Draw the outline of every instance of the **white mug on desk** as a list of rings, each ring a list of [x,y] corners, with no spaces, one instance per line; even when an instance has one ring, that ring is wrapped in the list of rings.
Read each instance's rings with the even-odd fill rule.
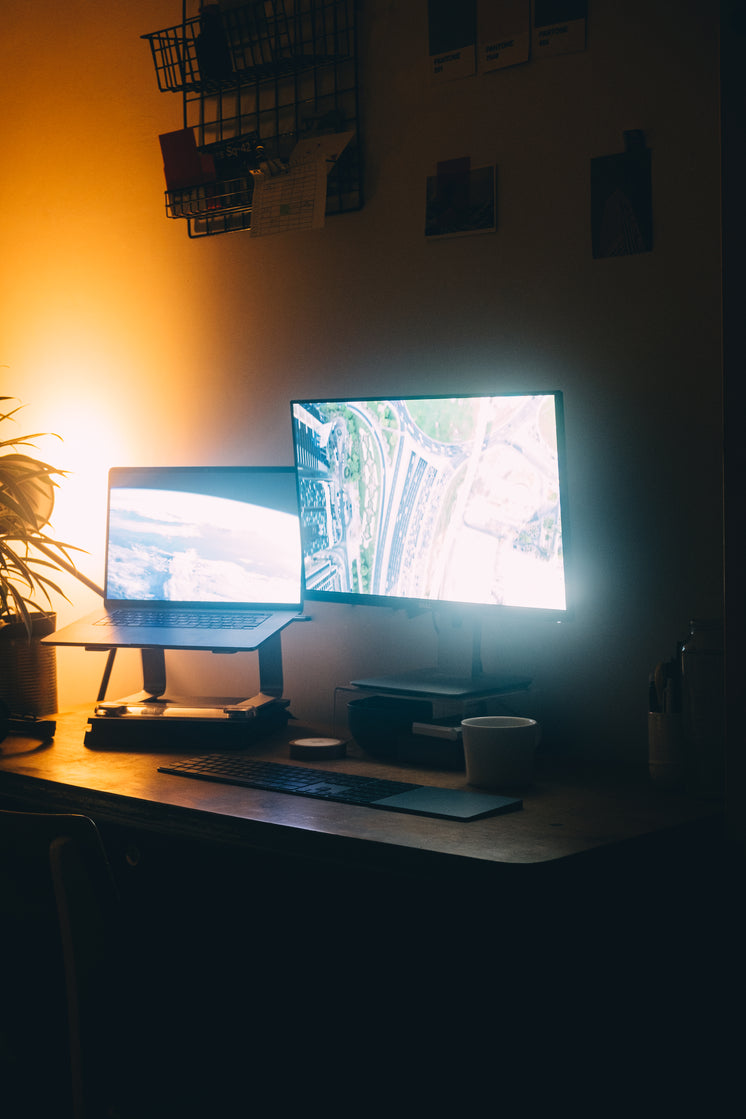
[[[539,725],[532,719],[509,716],[481,716],[464,719],[461,723],[467,782],[476,787],[495,790],[518,788],[531,784],[534,777],[535,754],[539,739]]]

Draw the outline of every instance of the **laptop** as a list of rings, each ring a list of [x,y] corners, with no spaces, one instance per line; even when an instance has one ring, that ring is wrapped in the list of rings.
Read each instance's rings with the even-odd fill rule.
[[[108,483],[105,592],[103,607],[43,639],[49,644],[112,648],[122,647],[217,650],[254,650],[290,623],[302,610],[302,558],[295,469],[291,467],[137,467],[110,469]]]

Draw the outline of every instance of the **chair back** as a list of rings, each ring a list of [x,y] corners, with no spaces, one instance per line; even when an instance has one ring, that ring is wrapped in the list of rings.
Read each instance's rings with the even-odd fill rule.
[[[0,1007],[0,1107],[5,1117],[47,1115],[56,1119],[98,1119],[118,1113],[114,1102],[121,1086],[116,1083],[124,1005],[121,909],[115,882],[96,824],[85,816],[0,810],[0,966],[2,973]]]

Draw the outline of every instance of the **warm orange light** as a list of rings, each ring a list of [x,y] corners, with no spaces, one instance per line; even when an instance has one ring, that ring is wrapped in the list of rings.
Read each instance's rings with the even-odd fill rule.
[[[85,549],[91,554],[91,563],[82,564],[91,578],[102,578],[106,499],[106,480],[109,467],[129,458],[127,443],[111,416],[100,414],[104,410],[94,406],[66,405],[63,401],[56,410],[54,420],[55,429],[63,440],[55,451],[54,463],[69,473],[59,480],[52,520],[57,537]]]

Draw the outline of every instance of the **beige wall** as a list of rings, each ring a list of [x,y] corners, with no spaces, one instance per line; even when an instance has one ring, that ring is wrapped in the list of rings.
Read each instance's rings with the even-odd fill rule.
[[[183,224],[165,219],[158,134],[181,124],[179,96],[158,93],[147,44],[139,36],[179,21],[180,4],[150,0],[41,1],[5,11],[0,49],[0,335],[1,391],[27,401],[28,429],[58,431],[65,442],[44,444],[46,456],[74,471],[60,491],[54,525],[58,533],[90,551],[79,563],[90,577],[101,581],[105,468],[132,463],[287,463],[292,455],[288,401],[299,394],[560,388],[565,394],[577,599],[576,620],[562,627],[510,626],[485,618],[484,666],[531,673],[548,734],[588,753],[643,756],[647,673],[658,658],[670,655],[690,616],[711,616],[721,609],[721,479],[718,114],[716,4],[694,2],[591,0],[588,50],[434,88],[427,79],[425,1],[369,0],[361,20],[361,57],[367,200],[362,212],[330,218],[324,230],[256,240],[244,232],[190,242]],[[435,655],[430,617],[312,604],[313,623],[290,628],[284,639],[286,692],[298,719],[329,725],[336,686],[357,674],[426,663]],[[622,131],[643,128],[653,154],[654,252],[612,260],[591,259],[589,160],[623,148]],[[422,233],[425,180],[438,161],[464,155],[499,165],[499,228],[496,234],[426,243]],[[179,654],[168,660],[173,688],[204,692],[227,680],[240,695],[254,682],[255,658]],[[58,653],[62,705],[92,701],[102,666],[99,654],[67,649]],[[138,685],[136,657],[122,656],[111,695]],[[71,581],[72,606],[59,604],[63,621],[95,605],[95,598]]]

